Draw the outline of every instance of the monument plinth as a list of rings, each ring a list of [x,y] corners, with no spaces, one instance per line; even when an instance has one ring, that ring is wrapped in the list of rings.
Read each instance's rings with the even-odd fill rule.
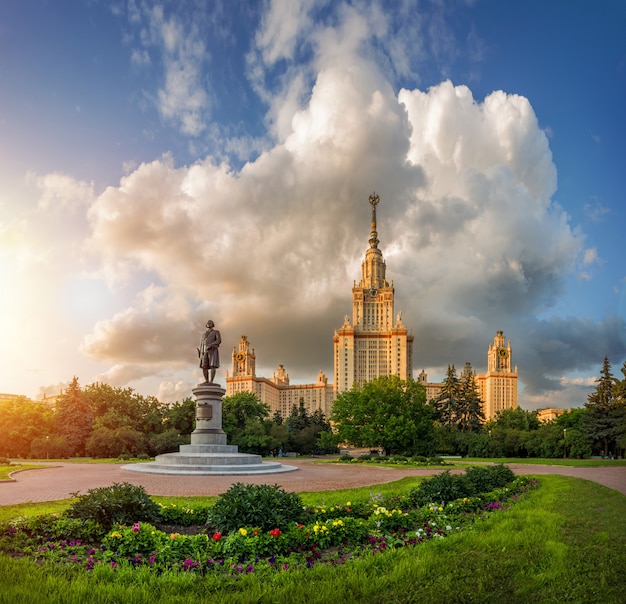
[[[226,393],[218,384],[204,383],[195,387],[192,391],[196,400],[196,427],[191,436],[191,444],[179,446],[179,451],[158,455],[153,462],[128,464],[121,469],[139,472],[178,475],[250,475],[279,473],[297,470],[297,467],[285,465],[275,462],[263,462],[261,455],[239,453],[237,445],[227,445],[227,436],[222,429],[222,396]]]

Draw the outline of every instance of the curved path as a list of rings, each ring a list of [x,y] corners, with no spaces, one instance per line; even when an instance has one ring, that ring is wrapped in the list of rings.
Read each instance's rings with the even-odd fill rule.
[[[317,464],[314,459],[286,460],[287,465],[298,466],[298,471],[272,475],[244,476],[178,476],[136,473],[123,470],[121,464],[42,463],[42,468],[17,472],[12,475],[13,481],[0,482],[0,506],[22,503],[54,501],[68,498],[77,493],[84,494],[87,490],[124,482],[143,486],[150,495],[177,496],[220,495],[236,482],[260,484],[278,484],[286,490],[294,492],[332,490],[372,485],[394,481],[406,476],[426,476],[435,474],[444,470],[397,468],[341,464]],[[626,494],[626,466],[586,467],[576,467],[549,465],[506,464],[517,474],[558,474],[591,480]]]

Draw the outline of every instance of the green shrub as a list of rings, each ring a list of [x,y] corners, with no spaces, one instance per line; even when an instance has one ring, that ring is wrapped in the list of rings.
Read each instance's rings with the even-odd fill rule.
[[[471,467],[466,469],[466,478],[468,485],[468,491],[470,496],[494,490],[494,489],[503,487],[507,484],[514,480],[515,476],[508,466],[501,464],[496,466],[485,466]]]
[[[161,522],[164,524],[188,526],[205,524],[209,514],[213,507],[212,505],[195,505],[192,507],[186,507],[175,504],[159,504],[161,515]]]
[[[262,530],[270,530],[276,528],[285,529],[291,523],[302,523],[305,519],[305,511],[300,497],[294,493],[288,493],[278,486],[260,485],[236,483],[222,495],[218,497],[214,506],[209,515],[208,523],[223,532],[231,533],[242,527],[256,527]]]
[[[8,458],[4,457],[0,457],[0,465],[4,465],[9,466],[11,465],[11,461]]]
[[[425,480],[417,487],[410,490],[405,499],[408,505],[416,507],[421,507],[430,503],[445,503],[466,497],[472,497],[504,487],[515,479],[515,475],[508,466],[501,464],[496,466],[476,467],[468,468],[463,475],[453,475],[448,471]]]
[[[160,507],[148,496],[143,487],[125,483],[119,484],[117,483],[109,487],[90,489],[85,495],[79,496],[77,501],[73,503],[66,512],[67,517],[95,521],[107,530],[117,524],[127,524],[140,521],[151,522],[156,522],[160,520]]]

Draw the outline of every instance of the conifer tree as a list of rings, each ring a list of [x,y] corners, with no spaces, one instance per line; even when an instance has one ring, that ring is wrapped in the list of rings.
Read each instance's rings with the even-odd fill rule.
[[[434,418],[438,423],[451,429],[457,422],[457,416],[460,394],[460,381],[457,375],[454,364],[448,366],[446,377],[443,382],[442,388],[439,395],[431,401],[434,411]]]

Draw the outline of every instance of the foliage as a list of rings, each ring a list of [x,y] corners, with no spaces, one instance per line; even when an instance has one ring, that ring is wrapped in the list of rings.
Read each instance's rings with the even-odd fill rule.
[[[468,468],[464,474],[453,475],[448,471],[425,480],[417,487],[409,491],[407,498],[414,506],[419,507],[432,503],[446,503],[457,499],[471,497],[505,486],[514,480],[514,474],[507,466],[497,465],[472,468]]]
[[[78,378],[74,377],[69,386],[56,402],[54,413],[54,423],[55,435],[66,441],[69,449],[69,456],[84,456],[87,440],[91,432],[93,421],[93,411],[88,401],[83,394],[78,383]]]
[[[428,455],[433,451],[434,435],[432,417],[432,407],[425,404],[425,388],[420,384],[411,380],[405,382],[396,376],[385,376],[366,383],[362,387],[356,386],[351,390],[340,394],[334,404],[332,418],[337,426],[337,433],[341,440],[355,446],[362,446],[372,448],[382,447],[387,454],[402,453]]]
[[[29,456],[32,442],[35,438],[44,437],[50,433],[52,428],[52,411],[46,406],[40,403],[32,402],[23,397],[19,397],[15,399],[0,402],[0,426],[2,426],[2,439],[0,439],[0,455],[7,457],[18,457],[25,458]]]
[[[190,435],[182,435],[174,428],[162,433],[152,434],[148,436],[148,449],[151,456],[154,456],[166,453],[178,451],[180,446],[184,444],[189,444],[190,440]]]
[[[49,436],[47,435],[35,438],[31,441],[30,452],[31,457],[40,459],[49,458],[57,459],[68,458],[72,455],[72,448],[65,438],[55,435]]]
[[[95,426],[115,430],[119,428],[126,427],[145,435],[163,431],[164,407],[156,398],[151,396],[145,397],[137,393],[131,388],[112,387],[107,384],[95,383],[85,387],[83,394],[92,407],[95,419]]]
[[[459,404],[460,394],[460,383],[454,365],[448,365],[446,376],[444,379],[440,393],[436,398],[429,402],[433,406],[434,412],[434,418],[438,423],[451,429],[457,420],[457,408]]]
[[[181,435],[190,435],[193,431],[195,427],[195,421],[196,405],[194,399],[189,397],[180,402],[176,402],[168,407],[164,411],[164,420],[163,424],[166,431],[174,430]]]
[[[332,566],[392,550],[415,546],[425,541],[443,538],[473,524],[481,515],[506,508],[520,495],[529,489],[532,481],[523,477],[511,484],[509,490],[498,490],[487,493],[480,499],[458,501],[445,507],[432,504],[420,510],[408,510],[390,506],[375,495],[369,502],[346,503],[328,508],[317,506],[308,523],[290,523],[284,528],[262,529],[256,526],[242,525],[228,535],[219,531],[195,534],[166,533],[150,523],[138,521],[112,527],[101,539],[90,534],[86,543],[74,535],[83,521],[53,516],[14,520],[7,525],[0,526],[0,550],[14,555],[20,552],[50,569],[61,566],[82,567],[97,577],[105,567],[121,572],[128,568],[134,568],[136,580],[140,582],[147,572],[162,573],[172,569],[187,572],[197,572],[207,580],[214,574],[220,577],[243,573],[273,573],[295,567],[309,568],[324,562]],[[396,502],[407,501],[404,497],[395,497]]]
[[[96,428],[92,433],[87,442],[85,449],[86,454],[95,457],[110,457],[121,458],[125,456],[129,457],[137,457],[143,453],[145,455],[148,449],[148,439],[144,434],[128,426],[121,426],[115,429],[104,427]]]
[[[200,505],[199,504],[182,506],[174,503],[168,504],[158,504],[160,508],[160,519],[163,524],[185,526],[205,524],[208,517],[209,513],[213,506],[208,504]]]
[[[624,392],[626,388],[626,362],[622,370],[625,379],[621,381],[612,376],[610,360],[605,356],[595,391],[589,395],[585,407],[587,411],[584,419],[585,431],[593,443],[595,450],[600,452],[605,456],[618,453],[617,449],[622,449],[621,445],[626,434],[626,400],[624,400]]]
[[[129,483],[116,483],[111,486],[87,490],[87,494],[79,496],[77,501],[71,504],[67,512],[67,517],[87,520],[92,519],[107,530],[117,524],[126,524],[140,521],[153,522],[158,521],[160,517],[160,508],[148,495],[143,487],[133,485]]]
[[[263,423],[269,414],[269,406],[262,402],[253,392],[241,392],[231,396],[222,397],[222,428],[227,435],[229,444],[237,445],[242,453],[265,454],[276,445],[269,432],[271,425]]]
[[[294,493],[288,493],[278,486],[262,485],[236,483],[227,491],[219,497],[209,515],[208,523],[223,532],[233,532],[242,526],[254,526],[266,531],[275,528],[283,529],[290,523],[304,522],[305,516],[301,499]]]
[[[56,563],[32,562],[32,555],[19,557],[0,556],[0,576],[11,578],[3,582],[0,602],[42,602],[61,601],[72,604],[88,601],[149,603],[174,602],[189,604],[207,600],[232,603],[267,602],[298,604],[318,604],[335,601],[393,603],[413,601],[438,602],[621,602],[626,585],[626,552],[622,546],[626,539],[626,501],[623,495],[589,481],[560,476],[543,476],[540,488],[519,499],[506,513],[490,513],[488,523],[479,519],[487,514],[479,510],[474,524],[456,525],[445,509],[433,516],[430,536],[421,543],[400,545],[400,537],[418,539],[414,533],[374,536],[356,550],[339,545],[331,550],[262,557],[258,560],[182,558],[176,563],[145,558],[137,563],[133,558],[102,561],[104,554],[97,547],[92,568],[86,572],[90,551],[65,545],[66,567],[58,557]],[[329,497],[329,492],[305,494],[317,504]],[[441,527],[449,535],[443,540],[436,531]],[[350,498],[362,490],[348,491]],[[444,529],[451,520],[452,532]]]

